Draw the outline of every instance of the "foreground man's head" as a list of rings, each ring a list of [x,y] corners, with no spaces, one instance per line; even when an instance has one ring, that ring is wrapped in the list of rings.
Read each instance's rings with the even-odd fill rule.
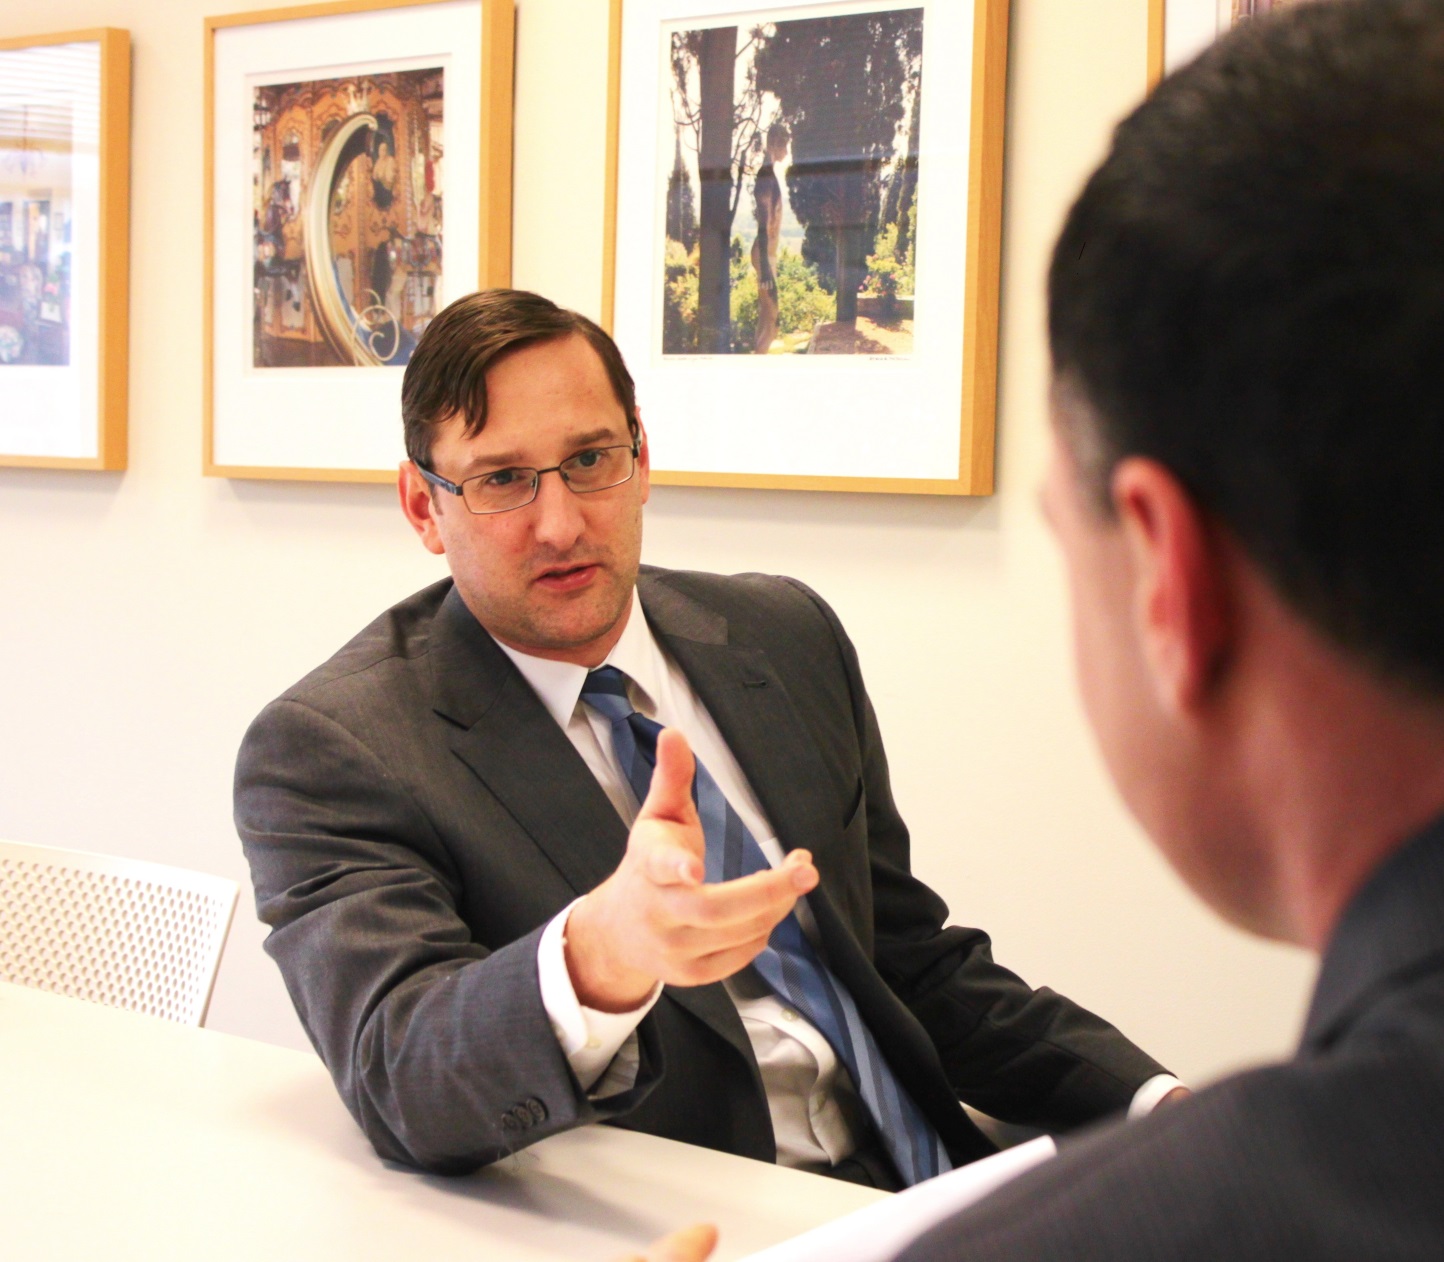
[[[1168,81],[1117,130],[1111,152],[1074,205],[1054,253],[1049,290],[1057,454],[1044,496],[1070,569],[1080,688],[1112,774],[1131,808],[1191,886],[1225,916],[1258,932],[1321,946],[1347,897],[1381,857],[1444,808],[1439,752],[1444,717],[1444,557],[1433,522],[1444,481],[1444,398],[1436,384],[1444,358],[1444,7],[1432,0],[1325,0],[1243,28]]]

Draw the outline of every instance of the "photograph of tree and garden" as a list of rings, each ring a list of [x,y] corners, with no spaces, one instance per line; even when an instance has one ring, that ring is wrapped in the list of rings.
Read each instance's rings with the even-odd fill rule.
[[[697,355],[810,353],[909,356],[913,348],[923,9],[912,8],[670,31],[669,49],[673,152],[660,163],[666,184],[663,353]]]

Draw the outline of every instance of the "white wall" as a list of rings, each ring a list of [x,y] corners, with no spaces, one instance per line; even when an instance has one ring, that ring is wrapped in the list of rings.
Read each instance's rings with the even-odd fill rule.
[[[1196,1079],[1288,1048],[1296,1033],[1312,968],[1299,954],[1246,941],[1196,907],[1121,811],[1089,743],[1072,690],[1059,570],[1034,504],[1045,446],[1042,282],[1051,238],[1072,193],[1144,83],[1146,0],[1015,0],[1009,95],[998,494],[985,501],[658,488],[649,509],[646,559],[671,566],[794,573],[832,599],[856,640],[889,744],[898,797],[914,829],[916,867],[946,895],[958,920],[990,928],[999,958],[1105,1013],[1171,1066]],[[0,471],[0,837],[100,849],[246,877],[228,802],[234,750],[251,715],[384,607],[442,572],[414,541],[386,487],[229,481],[201,478],[202,20],[217,0],[0,0],[0,36],[108,25],[130,28],[134,40],[131,456],[126,474]],[[606,0],[519,0],[518,13],[515,282],[594,314],[600,301]],[[244,894],[211,1009],[211,1027],[292,1045],[303,1039]]]

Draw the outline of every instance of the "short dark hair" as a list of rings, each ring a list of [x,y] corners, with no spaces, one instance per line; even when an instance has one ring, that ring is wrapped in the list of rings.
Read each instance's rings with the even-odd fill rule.
[[[1383,674],[1434,695],[1444,693],[1444,548],[1430,523],[1444,507],[1444,0],[1317,0],[1246,23],[1164,82],[1115,132],[1111,151],[1074,204],[1056,248],[1049,278],[1049,331],[1055,376],[1084,395],[1091,433],[1072,436],[1089,489],[1106,507],[1110,474],[1120,458],[1137,453],[1171,468],[1202,508],[1227,528],[1291,606],[1320,631]]]
[[[592,320],[529,291],[497,288],[472,293],[450,304],[432,320],[420,338],[405,371],[402,386],[402,414],[407,457],[428,468],[435,427],[455,415],[463,416],[468,438],[483,430],[487,415],[486,371],[504,355],[529,345],[575,335],[583,337],[599,355],[617,400],[635,434],[637,426],[634,382],[613,339]]]

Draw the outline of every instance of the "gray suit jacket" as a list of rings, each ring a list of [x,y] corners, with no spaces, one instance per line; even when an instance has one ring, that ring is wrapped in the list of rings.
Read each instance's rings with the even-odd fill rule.
[[[1444,825],[1442,820],[1385,864],[1351,904],[1326,953],[1300,1050],[1290,1063],[1235,1076],[1152,1118],[1065,1146],[1058,1158],[932,1232],[904,1254],[905,1262],[985,1262],[1042,1258],[1081,1262],[1273,1262],[1357,1262],[1364,1259],[1433,1262],[1444,1257]]]
[[[555,913],[610,874],[625,849],[626,831],[599,784],[535,695],[446,580],[397,605],[259,715],[243,742],[236,774],[236,820],[252,870],[259,913],[299,1014],[348,1106],[381,1155],[443,1172],[465,1172],[554,1132],[597,1119],[770,1161],[775,1155],[769,1115],[749,1040],[723,987],[670,988],[639,1028],[642,1066],[634,1089],[598,1104],[580,1092],[540,1002],[535,958],[539,934]],[[1104,1022],[1048,990],[1034,990],[992,961],[986,934],[944,925],[946,906],[909,873],[908,834],[894,807],[881,741],[852,648],[830,608],[792,580],[645,571],[638,585],[648,622],[713,716],[786,847],[812,849],[823,881],[811,900],[830,965],[848,986],[893,1065],[960,1163],[992,1150],[956,1103],[959,1096],[1001,1118],[1067,1128],[1126,1106],[1137,1087],[1161,1068]]]

